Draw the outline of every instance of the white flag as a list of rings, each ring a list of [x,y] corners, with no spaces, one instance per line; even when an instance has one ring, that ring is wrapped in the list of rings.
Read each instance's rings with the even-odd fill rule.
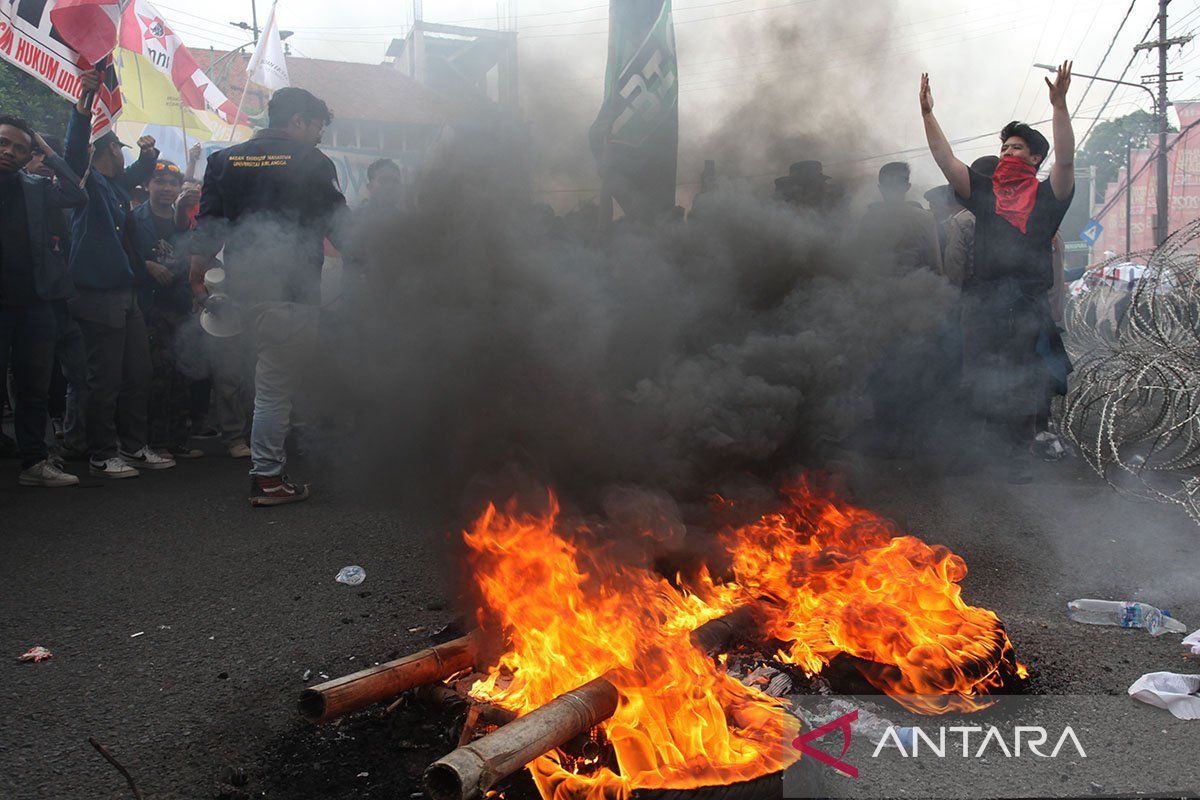
[[[273,91],[282,88],[290,86],[290,81],[276,19],[276,4],[273,4],[270,15],[254,52],[247,66],[247,74],[251,80]]]

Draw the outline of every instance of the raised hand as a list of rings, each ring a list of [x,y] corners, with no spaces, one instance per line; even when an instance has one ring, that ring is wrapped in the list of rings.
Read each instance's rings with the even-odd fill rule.
[[[33,144],[37,149],[41,151],[44,156],[51,156],[56,155],[55,151],[47,144],[40,133],[35,132]]]
[[[921,109],[923,115],[927,115],[932,113],[934,105],[933,96],[930,86],[928,73],[922,73],[919,94]]]
[[[83,100],[87,97],[94,97],[94,93],[99,89],[101,75],[99,70],[91,70],[80,74],[81,86],[81,94],[79,100],[76,105],[77,110],[82,114],[91,114],[91,105],[85,106]]]
[[[1049,89],[1049,98],[1052,106],[1058,108],[1065,108],[1067,95],[1071,81],[1072,61],[1064,61],[1058,68],[1055,80],[1052,82],[1048,77],[1044,79]]]

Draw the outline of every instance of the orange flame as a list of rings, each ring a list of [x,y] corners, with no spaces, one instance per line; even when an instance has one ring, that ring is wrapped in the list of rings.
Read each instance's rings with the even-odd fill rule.
[[[635,789],[690,788],[749,780],[784,769],[799,757],[789,744],[799,723],[780,709],[783,703],[739,682],[689,641],[691,630],[740,606],[753,603],[765,611],[765,636],[786,643],[781,656],[812,675],[842,652],[872,662],[863,670],[873,684],[912,709],[929,713],[986,706],[982,696],[999,687],[1006,676],[1023,673],[995,613],[963,604],[958,583],[966,573],[965,562],[945,549],[902,535],[872,513],[843,504],[800,480],[785,489],[779,511],[720,533],[732,565],[733,581],[714,581],[705,570],[690,588],[675,586],[648,566],[632,563],[585,525],[566,526],[552,495],[545,514],[524,513],[511,502],[503,513],[491,505],[464,535],[482,601],[480,626],[506,634],[507,649],[470,694],[524,714],[603,674],[619,691],[618,708],[599,730],[615,756],[615,765],[587,763],[558,751],[539,758],[529,767],[545,800],[623,800]]]
[[[871,662],[863,671],[870,683],[913,711],[928,713],[977,710],[989,704],[980,697],[1000,688],[1009,676],[1026,677],[1026,669],[1016,662],[1012,646],[997,616],[990,610],[969,606],[962,600],[960,582],[967,574],[966,562],[943,546],[931,546],[912,536],[900,535],[892,524],[870,512],[841,503],[828,492],[815,491],[808,480],[801,479],[783,489],[783,507],[776,513],[764,516],[754,523],[724,532],[722,539],[733,560],[733,570],[741,591],[751,596],[772,598],[779,606],[765,605],[769,614],[768,633],[790,645],[782,658],[814,675],[841,652]]]

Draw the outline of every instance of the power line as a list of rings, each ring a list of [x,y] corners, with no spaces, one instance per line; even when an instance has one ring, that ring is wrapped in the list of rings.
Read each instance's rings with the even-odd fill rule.
[[[1099,64],[1095,69],[1093,74],[1099,74],[1103,68],[1118,39],[1130,17],[1137,0],[1131,0],[1128,8],[1122,20],[1110,42]],[[1078,113],[1079,109],[1096,81],[1093,77],[1088,83],[1076,106],[1075,113]]]
[[[1036,45],[1029,60],[1031,63],[1036,57],[1049,26],[1053,13],[1053,8],[1058,0],[1051,0],[1050,8],[1047,10],[1043,27]],[[1016,113],[1025,92],[1033,67],[1029,66],[1022,86],[1009,117],[1015,118]]]
[[[1035,20],[1013,27],[1002,27],[982,32],[974,36],[964,37],[953,35],[936,42],[922,43],[909,50],[891,51],[884,51],[868,59],[850,57],[843,61],[825,65],[815,72],[822,72],[851,65],[876,62],[881,60],[915,54],[968,41],[989,37],[1006,31],[1037,24]],[[735,81],[699,86],[687,86],[681,85],[680,92],[697,91],[704,91],[762,82],[763,76],[788,70],[782,69],[765,70],[757,73],[757,80]]]
[[[989,14],[962,22],[914,31],[898,36],[894,33],[906,27],[924,26],[937,21],[972,13],[962,12],[922,19],[889,28],[888,44],[893,47],[919,43],[924,47],[923,37],[932,36],[934,41],[940,39],[937,34],[955,31],[963,31],[976,23],[1000,24],[1023,17],[1023,13],[1010,11],[997,14]],[[721,74],[732,72],[742,73],[757,68],[780,64],[798,64],[799,58],[794,56],[760,60],[729,67],[709,70],[697,70],[696,67],[725,62],[742,60],[744,56],[728,56],[719,58],[679,63],[679,72],[691,79],[709,79]],[[877,31],[840,37],[837,46],[819,51],[821,55],[836,55],[846,52],[859,52],[864,45],[878,36]],[[569,79],[563,85],[576,85],[604,78],[602,73]]]
[[[689,24],[717,19],[721,19],[748,14],[756,13],[809,4],[818,0],[793,0],[777,5],[731,12],[693,19],[683,20],[674,22],[676,27]],[[552,34],[539,34],[521,37],[525,39],[559,38],[568,37],[576,37],[605,34],[606,30],[599,31]]]
[[[1077,150],[1082,149],[1086,143],[1088,137],[1095,126],[1097,122],[1093,122],[1077,142]],[[1137,52],[1135,51],[1117,80],[1124,80],[1129,70],[1137,58]],[[1106,101],[1101,107],[1101,111],[1098,117],[1103,115],[1103,110],[1115,95],[1118,90],[1123,87],[1115,83]],[[1149,25],[1139,43],[1144,43],[1154,29],[1157,22],[1157,14],[1155,20]]]

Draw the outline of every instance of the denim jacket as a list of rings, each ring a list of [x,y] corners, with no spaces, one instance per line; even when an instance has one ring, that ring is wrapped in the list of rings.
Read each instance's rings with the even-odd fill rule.
[[[149,179],[153,172],[155,158],[142,157],[117,178],[109,179],[94,169],[89,171],[90,117],[73,109],[67,130],[65,152],[67,164],[79,174],[87,173],[86,188],[88,200],[86,205],[75,210],[72,220],[69,274],[78,289],[102,290],[132,287],[135,281],[134,267],[129,256],[125,229],[130,200],[127,190]]]

